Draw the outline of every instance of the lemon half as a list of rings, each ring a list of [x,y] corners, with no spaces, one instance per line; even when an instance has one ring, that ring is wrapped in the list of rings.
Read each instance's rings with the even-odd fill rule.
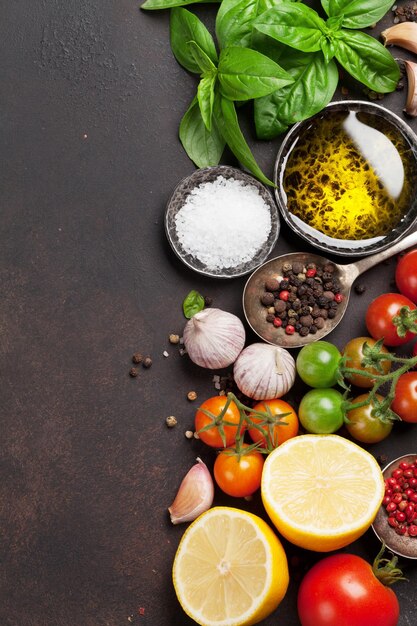
[[[286,592],[289,580],[287,560],[283,547],[273,531],[261,518],[247,512],[228,507],[215,507],[198,517],[185,531],[176,553],[173,566],[173,582],[178,599],[185,612],[195,621],[202,626],[250,626],[267,617],[280,603]]]
[[[280,533],[292,543],[309,550],[324,552],[339,549],[353,542],[367,530],[376,516],[384,495],[384,481],[380,467],[372,455],[356,444],[338,435],[302,435],[284,442],[267,457],[264,466],[261,489],[264,506],[270,518]]]

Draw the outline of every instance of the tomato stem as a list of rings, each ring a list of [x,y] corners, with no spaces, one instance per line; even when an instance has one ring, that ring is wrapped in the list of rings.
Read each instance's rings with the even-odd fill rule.
[[[398,559],[396,556],[391,553],[391,559],[382,558],[386,548],[385,544],[383,541],[381,549],[375,558],[372,567],[374,574],[378,580],[385,585],[389,586],[400,580],[407,580],[403,575],[403,573],[401,569],[397,567]]]

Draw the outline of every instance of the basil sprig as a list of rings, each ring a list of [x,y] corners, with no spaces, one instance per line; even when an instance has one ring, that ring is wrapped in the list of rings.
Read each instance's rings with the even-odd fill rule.
[[[184,150],[199,168],[218,164],[226,144],[241,163],[263,182],[272,184],[260,169],[240,128],[235,103],[253,100],[256,134],[261,139],[270,139],[283,132],[293,123],[304,120],[320,111],[331,101],[338,83],[338,64],[372,91],[383,93],[394,91],[400,76],[399,66],[386,48],[372,36],[360,31],[380,20],[393,4],[393,0],[320,0],[327,19],[323,19],[315,10],[298,1],[286,0],[222,0],[217,12],[215,27],[217,42],[196,15],[180,7],[191,4],[191,0],[148,0],[141,6],[145,9],[171,8],[170,34],[173,53],[182,67],[199,76],[196,96],[181,120],[179,134]]]
[[[265,96],[293,82],[293,78],[274,61],[264,54],[249,48],[230,46],[221,49],[218,57],[214,41],[207,29],[195,15],[182,8],[173,8],[171,14],[170,29],[172,50],[179,63],[189,71],[201,75],[197,90],[198,111],[194,102],[186,113],[180,126],[180,139],[187,153],[198,166],[207,165],[215,165],[219,162],[222,152],[221,148],[227,145],[240,162],[265,184],[273,184],[263,173],[256,161],[240,129],[234,102],[251,100]],[[205,140],[202,145],[197,146],[196,136]],[[216,160],[212,159],[216,154]]]
[[[192,318],[194,315],[204,309],[205,305],[205,301],[203,296],[199,292],[195,290],[191,290],[184,299],[183,304],[183,310],[184,316],[188,319]]]

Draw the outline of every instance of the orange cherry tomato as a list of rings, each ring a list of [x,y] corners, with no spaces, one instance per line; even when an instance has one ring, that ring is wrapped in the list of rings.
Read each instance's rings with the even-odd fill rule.
[[[260,430],[255,427],[250,427],[248,432],[251,438],[254,442],[260,442],[263,447],[268,447],[268,438],[274,448],[282,443],[298,434],[299,426],[298,416],[292,407],[286,401],[279,399],[263,400],[257,404],[252,408],[256,411],[266,412],[270,411],[271,415],[271,422],[263,424],[263,418],[251,414],[250,417],[253,422],[260,425]],[[287,413],[280,421],[275,417]],[[279,423],[285,421],[285,425]]]
[[[235,441],[240,420],[240,412],[236,404],[231,400],[222,421],[227,422],[227,424],[220,425],[216,425],[216,421],[223,410],[228,400],[226,396],[215,396],[205,401],[198,409],[195,416],[195,429],[202,441],[211,447],[220,448],[231,446]],[[213,416],[206,415],[203,410],[209,411]],[[245,427],[245,423],[243,423],[241,432],[243,432]],[[224,441],[222,437],[222,430],[224,434]]]
[[[264,461],[263,455],[259,452],[255,450],[245,451],[249,448],[248,444],[242,444],[243,453],[239,454],[232,449],[226,449],[221,451],[216,458],[213,469],[215,481],[223,492],[234,497],[245,497],[250,495],[259,489],[261,482],[262,472]]]

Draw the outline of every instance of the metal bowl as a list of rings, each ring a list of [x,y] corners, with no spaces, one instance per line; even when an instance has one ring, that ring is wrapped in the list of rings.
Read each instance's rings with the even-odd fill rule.
[[[265,186],[252,176],[232,167],[220,165],[212,167],[197,169],[194,173],[180,181],[176,187],[167,205],[165,216],[165,229],[168,240],[174,252],[186,266],[203,275],[220,278],[233,278],[247,274],[251,272],[265,261],[275,246],[280,230],[279,213],[272,194]],[[219,176],[236,179],[257,188],[260,195],[269,208],[271,219],[271,229],[267,240],[250,260],[237,266],[214,269],[209,268],[197,258],[184,250],[178,238],[175,221],[175,217],[184,204],[188,196],[194,188],[203,183],[215,181]]]
[[[295,124],[286,136],[280,148],[275,162],[274,181],[277,186],[275,190],[276,200],[283,219],[295,233],[319,250],[336,255],[341,255],[347,257],[370,255],[387,248],[406,234],[417,220],[417,197],[413,194],[414,198],[411,202],[407,212],[396,226],[386,235],[361,240],[343,239],[333,238],[320,232],[306,223],[289,211],[287,204],[287,197],[283,185],[284,175],[287,162],[291,152],[301,136],[306,134],[313,126],[315,120],[346,112],[353,112],[367,116],[367,123],[377,130],[383,124],[389,124],[401,134],[405,142],[409,147],[412,166],[412,171],[409,177],[411,187],[415,189],[417,182],[417,137],[408,125],[398,116],[381,106],[372,102],[353,101],[343,101],[330,103],[323,111],[304,121]]]
[[[381,506],[372,526],[373,530],[380,541],[385,543],[388,549],[400,556],[410,559],[417,559],[417,537],[411,537],[398,535],[392,527],[387,522],[388,517],[384,507]],[[417,454],[408,454],[397,458],[386,466],[383,470],[383,474],[384,478],[388,478],[391,474],[393,470],[397,469],[401,462],[411,462],[415,461]]]

